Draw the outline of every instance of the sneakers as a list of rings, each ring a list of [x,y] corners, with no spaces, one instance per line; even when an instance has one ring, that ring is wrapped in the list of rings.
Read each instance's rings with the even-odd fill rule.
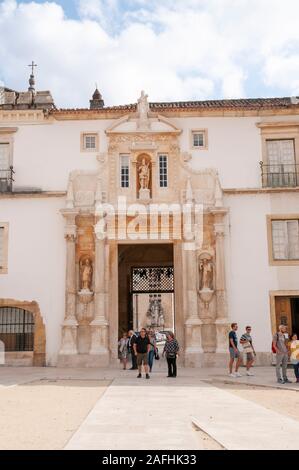
[[[279,379],[276,381],[280,384],[285,384],[285,381],[283,379]]]
[[[231,374],[230,372],[229,377],[236,378],[236,374],[232,373]]]
[[[235,375],[235,377],[243,377],[241,376],[243,375],[238,372],[236,372]]]
[[[149,374],[146,374],[146,379],[150,379],[150,378]]]
[[[249,376],[254,376],[254,374],[249,371],[246,371],[246,375]]]
[[[138,378],[142,378],[142,374],[140,372],[137,377]]]

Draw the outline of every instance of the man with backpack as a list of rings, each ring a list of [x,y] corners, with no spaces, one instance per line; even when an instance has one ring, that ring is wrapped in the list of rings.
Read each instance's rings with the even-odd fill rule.
[[[281,384],[290,383],[292,382],[287,379],[288,350],[287,345],[287,332],[286,334],[287,329],[285,325],[279,325],[279,331],[273,335],[272,349],[276,354],[276,370],[277,382]],[[282,378],[281,375],[281,368],[282,370]]]

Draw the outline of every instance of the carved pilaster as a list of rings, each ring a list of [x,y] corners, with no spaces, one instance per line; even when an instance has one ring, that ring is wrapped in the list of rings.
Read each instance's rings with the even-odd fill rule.
[[[227,209],[216,209],[211,212],[214,214],[214,226],[216,253],[216,279],[215,283],[216,291],[216,303],[217,307],[216,316],[216,321],[215,323],[216,327],[217,345],[216,352],[221,353],[226,352],[227,348],[228,315],[226,287],[225,264],[225,251],[224,247],[225,237],[225,229],[224,218],[227,212]]]
[[[66,220],[65,232],[66,246],[66,281],[65,304],[65,318],[62,327],[62,342],[60,354],[77,354],[77,327],[78,325],[75,314],[76,308],[76,274],[75,259],[76,243],[77,229],[75,221],[77,213],[78,212],[71,209],[67,209],[61,212]]]
[[[94,286],[94,301],[95,315],[94,320],[90,323],[91,331],[91,343],[90,354],[94,355],[99,354],[106,354],[108,357],[108,322],[106,316],[106,303],[105,280],[105,241],[102,237],[102,232],[97,230],[97,225],[95,225],[95,247]]]
[[[187,316],[185,323],[185,364],[188,366],[195,366],[199,364],[200,358],[200,354],[203,352],[201,344],[202,343],[201,336],[201,330],[202,322],[198,315],[197,288],[197,264],[195,243],[185,243],[185,264],[186,268],[185,270],[186,284]]]

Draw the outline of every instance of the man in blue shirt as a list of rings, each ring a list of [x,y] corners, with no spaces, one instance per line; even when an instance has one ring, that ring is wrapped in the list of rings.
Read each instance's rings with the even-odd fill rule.
[[[242,376],[238,371],[240,365],[242,360],[240,352],[238,348],[238,340],[236,332],[238,328],[238,324],[236,323],[232,323],[231,326],[231,330],[229,334],[229,351],[230,355],[229,368],[229,376],[232,377],[240,377]],[[233,372],[233,368],[234,362],[236,359],[235,372],[234,374]]]

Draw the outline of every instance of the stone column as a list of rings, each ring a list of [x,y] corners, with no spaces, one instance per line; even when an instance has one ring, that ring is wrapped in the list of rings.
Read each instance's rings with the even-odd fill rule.
[[[95,235],[95,252],[94,275],[94,307],[95,315],[93,320],[90,324],[91,332],[91,342],[90,355],[100,355],[102,364],[107,366],[109,361],[108,346],[108,322],[106,316],[106,302],[105,279],[105,240],[103,239],[101,231],[98,230],[97,225],[94,226]]]
[[[201,328],[202,322],[198,315],[197,283],[197,263],[195,242],[184,243],[183,248],[185,251],[185,266],[184,275],[186,284],[186,300],[187,318],[185,322],[185,365],[191,367],[199,366],[202,362],[202,356],[203,350],[201,346]]]
[[[76,238],[77,230],[75,220],[78,211],[71,209],[62,210],[62,213],[66,220],[65,234],[66,244],[66,290],[65,295],[66,299],[65,308],[65,318],[62,327],[62,343],[60,353],[60,355],[73,355],[78,353],[77,346],[77,331],[78,323],[75,316],[76,310],[76,265],[75,261],[76,247]]]
[[[225,268],[225,251],[224,247],[225,237],[225,229],[224,218],[227,213],[227,209],[216,209],[211,212],[214,214],[214,229],[216,245],[216,278],[215,282],[217,311],[216,312],[216,319],[215,323],[216,327],[217,342],[216,353],[227,353],[227,334],[229,329],[228,318]]]

